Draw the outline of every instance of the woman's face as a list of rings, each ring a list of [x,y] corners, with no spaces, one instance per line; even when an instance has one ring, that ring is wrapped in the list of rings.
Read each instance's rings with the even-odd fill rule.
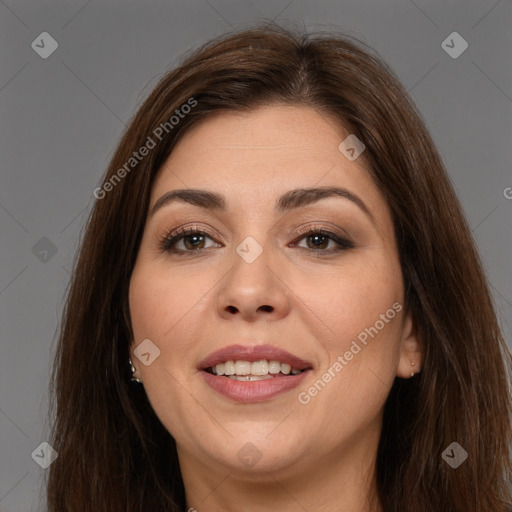
[[[209,118],[185,134],[160,171],[153,186],[148,217],[130,285],[130,306],[134,337],[130,353],[156,415],[176,440],[182,469],[229,470],[237,473],[280,470],[282,474],[374,458],[380,432],[383,406],[395,377],[410,377],[412,371],[418,371],[421,359],[411,319],[403,310],[404,289],[391,216],[387,203],[363,167],[360,157],[352,161],[337,147],[349,134],[340,124],[306,107],[282,106],[262,107],[250,113],[223,113]],[[195,190],[189,192],[162,200],[168,193]],[[171,231],[178,237],[173,241],[167,238]]]

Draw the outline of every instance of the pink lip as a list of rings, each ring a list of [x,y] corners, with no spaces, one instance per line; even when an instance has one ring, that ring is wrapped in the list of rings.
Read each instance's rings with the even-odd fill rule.
[[[212,353],[199,363],[198,368],[202,370],[212,367],[219,363],[232,360],[243,360],[251,362],[262,360],[276,360],[282,363],[289,364],[292,368],[303,370],[311,368],[312,364],[282,349],[269,345],[256,345],[252,346],[236,345],[232,345],[223,348]]]
[[[263,380],[253,381],[238,381],[230,379],[224,376],[217,376],[204,371],[200,372],[208,385],[217,392],[234,401],[245,403],[261,402],[286,392],[298,386],[311,370],[306,370],[299,374],[272,378]]]

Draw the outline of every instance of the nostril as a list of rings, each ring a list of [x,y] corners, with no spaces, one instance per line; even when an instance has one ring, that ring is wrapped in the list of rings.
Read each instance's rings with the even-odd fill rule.
[[[258,306],[258,311],[272,312],[274,309],[274,307],[269,305],[264,305],[259,307]],[[226,310],[231,313],[236,313],[240,310],[234,306],[231,306],[231,305],[226,307]]]

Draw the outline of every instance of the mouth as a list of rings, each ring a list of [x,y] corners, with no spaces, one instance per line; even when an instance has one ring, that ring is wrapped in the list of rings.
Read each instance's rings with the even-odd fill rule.
[[[268,345],[248,346],[232,345],[211,354],[199,364],[198,368],[209,386],[225,397],[238,402],[261,402],[286,392],[296,387],[313,368],[312,364],[279,348]]]

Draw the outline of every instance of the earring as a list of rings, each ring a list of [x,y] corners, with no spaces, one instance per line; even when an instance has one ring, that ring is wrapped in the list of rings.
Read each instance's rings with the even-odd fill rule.
[[[411,366],[415,367],[413,366],[415,366],[415,362],[413,360],[411,363]],[[411,373],[411,377],[414,377],[415,374],[414,371]]]
[[[131,362],[131,357],[129,357],[129,362],[131,370],[132,375],[131,380],[139,383],[143,383],[142,382],[138,377],[135,377],[135,374],[137,371],[133,365],[132,360]]]

